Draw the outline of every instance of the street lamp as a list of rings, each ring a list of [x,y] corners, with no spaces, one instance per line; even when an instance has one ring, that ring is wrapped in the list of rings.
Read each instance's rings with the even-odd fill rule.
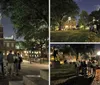
[[[99,52],[98,50],[97,55],[100,56],[100,51]]]

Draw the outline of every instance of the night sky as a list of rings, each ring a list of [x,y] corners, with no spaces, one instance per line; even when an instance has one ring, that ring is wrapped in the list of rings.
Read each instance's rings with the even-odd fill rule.
[[[13,29],[14,28],[12,23],[11,22],[10,18],[9,18],[5,16],[3,16],[1,22],[3,26],[4,36],[5,37],[11,37],[13,34],[14,38],[16,38],[16,36]],[[24,40],[22,36],[21,38],[16,39],[18,41],[23,41]]]
[[[100,0],[74,0],[78,5],[80,9],[80,11],[82,10],[86,10],[89,14],[90,13],[93,11],[98,9],[99,7],[100,9]]]
[[[4,36],[8,37],[7,36],[10,37],[8,36],[15,35],[13,28],[13,24],[12,26],[10,19],[11,18],[3,17],[1,21],[2,23],[4,32]]]

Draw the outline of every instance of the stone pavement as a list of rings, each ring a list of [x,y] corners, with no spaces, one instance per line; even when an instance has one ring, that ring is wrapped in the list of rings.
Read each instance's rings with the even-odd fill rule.
[[[8,85],[8,82],[11,81],[17,81],[22,80],[24,74],[25,75],[40,75],[40,69],[48,69],[48,65],[47,64],[43,64],[35,63],[33,62],[31,65],[29,61],[24,60],[22,64],[22,68],[19,75],[15,77],[9,78],[11,77],[6,77],[4,78],[0,77],[0,85]]]

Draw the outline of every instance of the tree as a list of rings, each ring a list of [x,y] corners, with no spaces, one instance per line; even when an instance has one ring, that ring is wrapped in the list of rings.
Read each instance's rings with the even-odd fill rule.
[[[63,45],[65,46],[61,49],[59,50],[63,52],[63,54],[69,54],[67,55],[74,54],[75,54],[74,49],[73,51],[72,47],[69,46],[71,45]]]
[[[79,53],[84,54],[85,56],[85,54],[90,52],[92,54],[94,50],[94,45],[92,44],[71,44],[73,45],[69,45],[72,47],[76,54],[76,59],[78,59]]]
[[[77,2],[75,2],[72,0],[58,0],[60,1],[56,0],[51,0],[51,23],[53,22],[57,22],[59,26],[59,30],[61,30],[63,26],[63,20],[67,19],[65,20],[67,20],[69,16],[74,16],[78,14],[79,12],[79,8],[76,3]],[[52,25],[53,24],[51,24],[51,25]]]
[[[63,51],[63,59],[65,59],[65,55],[66,55],[70,56],[75,55],[75,51],[73,49],[70,45],[63,45],[65,46],[61,49],[60,50],[62,53]]]
[[[83,9],[80,15],[80,18],[78,22],[81,27],[82,25],[84,30],[85,29],[88,23],[88,13],[85,11]]]
[[[30,1],[24,0],[13,0],[15,1],[11,0],[1,0],[0,2],[2,13],[9,16],[14,25],[14,29],[16,30],[16,33],[18,37],[23,36],[26,38],[27,37],[29,37],[29,40],[32,36],[32,39],[34,35],[39,36],[38,34],[40,31],[41,32],[44,34],[43,35],[45,34],[44,33],[49,33],[47,32],[46,32],[43,33],[43,31],[43,30],[47,31],[48,27],[48,0],[28,0]],[[47,34],[45,35],[46,37],[47,35]],[[38,31],[39,31],[38,33],[37,32]],[[39,33],[41,34],[41,35],[43,34]]]
[[[93,23],[98,24],[100,23],[100,9],[98,10],[92,11],[89,16],[89,22],[93,24]],[[93,17],[95,20],[93,22]]]
[[[3,14],[11,18],[11,20],[14,25],[14,29],[17,36],[18,37],[19,37],[23,36],[25,40],[30,41],[32,41],[34,38],[34,40],[39,42],[41,46],[41,50],[44,43],[47,45],[48,41],[48,0],[0,0],[1,9]]]

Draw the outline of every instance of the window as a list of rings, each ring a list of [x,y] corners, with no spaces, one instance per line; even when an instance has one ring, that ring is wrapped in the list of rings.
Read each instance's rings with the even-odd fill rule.
[[[3,32],[3,28],[1,26],[0,28],[0,32]]]
[[[10,47],[10,43],[7,43],[7,47]]]
[[[3,38],[3,33],[0,33],[0,38]]]
[[[14,47],[14,43],[11,43],[11,47]]]

